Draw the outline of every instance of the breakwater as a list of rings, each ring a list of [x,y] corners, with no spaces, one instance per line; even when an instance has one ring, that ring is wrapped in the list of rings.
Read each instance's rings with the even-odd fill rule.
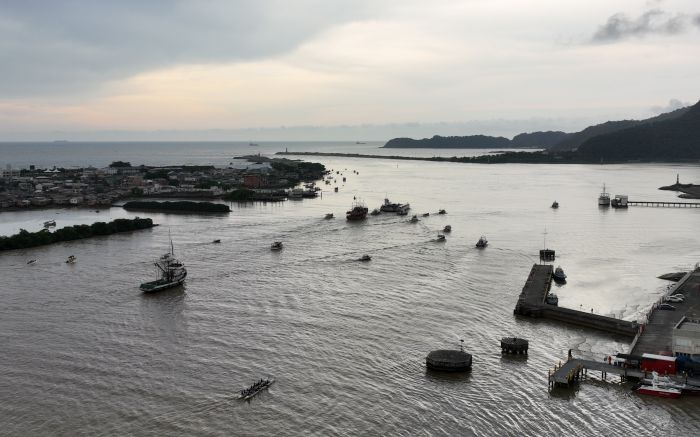
[[[17,234],[10,236],[4,236],[0,237],[0,251],[27,248],[68,241],[90,238],[96,236],[108,235],[117,233],[150,228],[156,226],[150,218],[141,218],[137,217],[133,219],[116,219],[110,222],[96,222],[91,225],[78,225],[63,227],[51,233],[47,228],[37,232],[29,232],[23,229]]]
[[[131,201],[124,204],[123,207],[126,210],[149,211],[167,212],[208,213],[225,213],[230,212],[230,207],[224,204],[208,202],[178,201],[167,201],[163,202],[153,201]]]

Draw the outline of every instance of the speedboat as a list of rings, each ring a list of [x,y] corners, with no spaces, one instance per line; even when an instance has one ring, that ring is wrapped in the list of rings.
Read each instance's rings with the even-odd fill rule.
[[[556,209],[559,207],[559,204],[556,200],[552,203],[551,208]]]
[[[446,214],[446,213],[445,209],[440,209],[438,212],[438,214],[442,215]]]
[[[488,241],[485,236],[481,236],[476,245],[477,248],[484,248],[488,245]]]
[[[334,189],[334,192],[338,192],[338,188],[337,185]]]
[[[280,241],[276,241],[271,244],[271,250],[275,251],[280,250],[283,248],[283,243]]]
[[[417,223],[419,220],[417,216],[418,215],[413,215],[411,219],[408,221],[411,223]]]
[[[334,214],[332,213],[328,213],[325,215],[325,219],[332,219],[334,218]]]
[[[556,281],[563,282],[566,280],[567,276],[564,272],[562,268],[560,266],[556,266],[558,267],[554,270],[553,276],[552,274],[554,280]]]
[[[371,261],[371,256],[366,254],[364,255],[357,260],[359,261]]]
[[[451,225],[447,225],[443,228],[443,232],[447,233],[452,231],[450,230],[452,230]]]
[[[446,240],[445,235],[438,233],[435,241],[438,242],[445,242]]]
[[[74,255],[70,255],[66,261],[66,263],[72,264],[76,262],[77,260],[77,259]]]

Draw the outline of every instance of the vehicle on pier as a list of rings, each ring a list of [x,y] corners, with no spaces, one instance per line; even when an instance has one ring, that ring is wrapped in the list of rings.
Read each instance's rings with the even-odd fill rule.
[[[488,241],[485,236],[482,235],[479,239],[475,246],[478,248],[483,248],[487,247],[488,243]]]

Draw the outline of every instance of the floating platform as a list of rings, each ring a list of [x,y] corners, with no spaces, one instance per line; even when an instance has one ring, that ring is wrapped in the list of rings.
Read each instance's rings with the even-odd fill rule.
[[[512,337],[505,337],[501,339],[501,345],[502,353],[513,354],[527,354],[528,350],[529,344],[528,340],[520,338]]]
[[[430,352],[426,358],[426,365],[428,369],[433,370],[454,372],[470,370],[472,363],[472,356],[464,351],[458,350],[437,350]]]

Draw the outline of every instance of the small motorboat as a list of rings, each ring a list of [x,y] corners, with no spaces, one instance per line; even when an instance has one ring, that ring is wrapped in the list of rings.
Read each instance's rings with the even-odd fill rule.
[[[27,262],[28,265],[34,264],[38,261],[36,259],[32,259],[28,261]]]
[[[71,255],[67,258],[66,263],[71,264],[75,263],[77,260],[77,258],[73,255]]]
[[[477,248],[483,248],[487,247],[488,243],[488,241],[485,236],[481,236],[476,245]]]
[[[365,262],[367,261],[371,261],[371,259],[372,259],[370,255],[365,254],[357,260],[360,261]]]
[[[221,240],[219,239],[214,239],[212,243],[216,244],[221,243]]]
[[[56,224],[55,220],[48,220],[43,223],[43,226],[47,228],[56,226]]]
[[[336,192],[338,192],[338,187],[335,187],[334,190]]]
[[[276,251],[281,250],[283,247],[283,243],[280,241],[276,241],[271,244],[271,250]]]
[[[332,219],[334,218],[334,214],[332,213],[328,213],[325,215],[325,219]]]
[[[411,223],[417,223],[419,220],[417,216],[418,215],[413,215],[411,219],[408,221]]]
[[[443,228],[443,232],[447,233],[451,232],[452,228],[451,229],[451,225],[447,225]]]
[[[548,305],[558,306],[558,297],[557,295],[553,293],[549,293],[546,297],[545,299],[545,303],[550,304]]]
[[[440,209],[438,212],[438,214],[442,215],[446,214],[446,213],[445,209]]]
[[[378,209],[376,208],[371,211],[370,215],[375,216],[381,214],[381,211]]]
[[[552,275],[554,280],[560,282],[565,282],[567,277],[563,270],[560,266],[557,266],[557,267]]]
[[[438,233],[437,235],[436,242],[445,242],[446,240],[446,238],[444,234],[442,234]]]
[[[263,380],[261,379],[249,387],[240,391],[238,398],[242,400],[247,400],[253,397],[265,389],[272,385],[276,381],[273,379],[267,379]]]
[[[431,215],[430,214],[429,212],[427,213],[422,214],[423,217],[427,217]]]
[[[676,383],[672,381],[667,377],[660,377],[656,371],[653,371],[651,381],[645,379],[636,389],[636,393],[652,395],[659,397],[672,398],[676,398],[680,396],[685,385]]]
[[[552,203],[551,208],[556,209],[559,207],[559,204],[556,200]]]

